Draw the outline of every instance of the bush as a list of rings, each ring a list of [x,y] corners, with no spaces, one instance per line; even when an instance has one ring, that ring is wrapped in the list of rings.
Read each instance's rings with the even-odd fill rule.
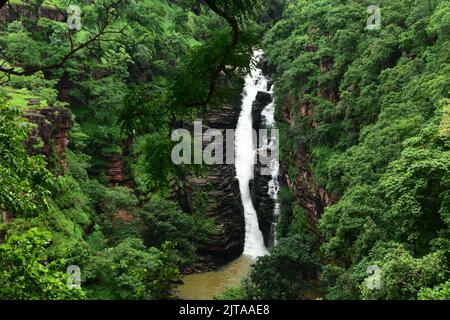
[[[134,238],[128,238],[119,243],[115,246],[92,254],[83,268],[85,276],[83,280],[86,284],[87,293],[89,298],[98,299],[124,299],[128,300],[141,299],[152,299],[152,300],[173,298],[171,291],[174,284],[180,280],[180,274],[172,256],[173,248],[171,243],[167,242],[162,245],[160,250],[156,248],[146,248],[140,239]]]
[[[63,260],[48,261],[46,252],[46,248],[51,241],[51,236],[50,232],[41,231],[36,228],[33,228],[22,234],[9,236],[4,244],[0,245],[0,299],[19,299],[23,300],[48,299],[80,299],[84,297],[84,292],[80,289],[69,289],[67,284],[68,274],[59,271],[63,269],[64,264]]]
[[[172,241],[175,247],[178,252],[183,263],[185,263],[192,258],[195,252],[196,244],[196,240],[201,232],[207,232],[204,230],[199,230],[199,223],[194,216],[185,213],[173,202],[158,198],[154,198],[144,205],[137,214],[140,220],[140,230],[144,243],[148,246],[159,246],[166,241]]]
[[[266,299],[270,300],[281,299],[291,300],[300,299],[306,299],[306,290],[311,287],[310,281],[315,279],[319,270],[319,259],[312,251],[311,247],[303,243],[300,236],[296,235],[291,237],[282,239],[277,246],[273,248],[270,254],[259,258],[253,267],[248,278],[245,280],[243,288],[245,295],[248,299]]]
[[[419,291],[418,295],[418,299],[421,300],[450,300],[450,281],[448,281],[444,283],[436,286],[432,288],[423,288]]]

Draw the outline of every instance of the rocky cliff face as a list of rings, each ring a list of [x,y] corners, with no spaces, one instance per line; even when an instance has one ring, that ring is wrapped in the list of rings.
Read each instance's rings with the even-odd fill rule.
[[[250,183],[253,204],[258,216],[259,227],[263,235],[266,247],[270,246],[272,234],[272,227],[274,220],[274,211],[275,205],[274,200],[270,197],[268,183],[273,178],[269,175],[265,175],[261,174],[265,166],[260,162],[258,157],[258,162],[255,166],[255,178]],[[252,107],[253,128],[257,132],[261,129],[265,128],[261,113],[268,104],[272,102],[272,94],[265,92],[258,92]]]
[[[274,213],[275,205],[274,200],[270,197],[268,184],[272,177],[267,175],[262,175],[261,171],[264,166],[259,162],[255,167],[255,177],[250,183],[251,192],[255,210],[256,210],[258,218],[259,226],[264,238],[264,242],[266,247],[270,247],[272,242],[272,228],[274,221]]]
[[[252,107],[253,128],[257,131],[262,128],[264,128],[264,126],[262,122],[262,112],[267,105],[272,102],[272,96],[270,93],[259,91],[261,92],[258,92],[255,100]]]
[[[46,107],[47,108],[31,110],[24,115],[34,126],[28,139],[25,143],[26,150],[32,155],[44,155],[49,163],[49,167],[57,174],[65,174],[67,171],[67,165],[65,152],[68,142],[68,133],[72,125],[72,114],[69,109],[64,108]]]
[[[9,22],[17,20],[20,18],[36,19],[38,17],[45,17],[51,20],[60,21],[64,21],[65,18],[62,13],[55,8],[45,7],[40,7],[37,11],[34,6],[21,4],[22,5],[8,5],[8,4],[1,8],[0,13],[0,22]]]
[[[130,136],[129,138],[122,143],[122,152],[120,153],[102,154],[106,168],[106,179],[109,184],[113,186],[118,186],[116,185],[132,188],[135,186],[134,182],[130,174],[130,170],[126,164],[126,159],[130,154],[130,147],[133,140]]]
[[[297,153],[295,162],[297,170],[297,175],[294,177],[290,177],[287,173],[283,176],[289,188],[300,205],[305,211],[309,218],[314,223],[318,223],[319,220],[325,208],[326,207],[334,203],[335,201],[327,191],[316,184],[314,177],[309,167],[308,151],[303,146],[300,151]]]
[[[318,223],[319,219],[326,207],[333,204],[335,200],[326,190],[317,185],[310,167],[310,160],[309,151],[304,145],[300,145],[295,156],[295,161],[297,172],[296,177],[290,177],[287,173],[288,171],[281,162],[282,171],[285,172],[283,179],[293,194],[295,198],[305,211],[309,218],[314,223]],[[295,112],[301,119],[310,116],[314,119],[313,106],[309,103],[305,102],[301,102],[297,107],[288,96],[287,102],[282,106],[277,106],[281,109],[284,121],[292,126]],[[324,88],[320,88],[319,92],[319,96],[328,98],[331,102],[335,102],[337,98],[337,94]],[[330,71],[332,63],[328,58],[320,62],[320,71],[324,74]],[[317,126],[315,120],[312,119],[311,124],[312,128]]]
[[[214,222],[214,228],[211,230],[212,236],[199,245],[198,253],[202,256],[210,256],[216,264],[220,265],[239,257],[243,251],[245,236],[245,226],[243,208],[241,202],[238,181],[234,178],[235,174],[233,166],[227,165],[219,165],[209,168],[206,178],[187,177],[186,182],[186,194],[188,208],[192,211],[197,210],[203,210],[207,217],[211,218]]]
[[[198,254],[209,259],[217,266],[224,264],[240,256],[244,250],[245,232],[245,225],[243,208],[241,200],[238,180],[234,177],[236,176],[234,164],[225,164],[226,148],[227,142],[226,129],[235,129],[240,111],[240,96],[236,96],[236,102],[208,111],[203,122],[203,132],[211,128],[221,130],[224,140],[224,164],[218,164],[204,167],[200,175],[183,177],[173,181],[173,199],[177,201],[186,213],[192,213],[197,210],[201,211],[214,222],[212,236],[199,245]],[[210,142],[204,141],[202,145],[206,146]],[[188,124],[184,126],[189,129]],[[235,145],[233,140],[231,145]]]
[[[292,192],[295,198],[304,209],[309,218],[313,223],[317,223],[326,206],[333,204],[335,200],[322,188],[316,184],[310,167],[308,150],[303,146],[299,146],[299,150],[295,156],[295,160],[297,171],[296,177],[290,177],[287,173],[288,171],[280,161],[280,174],[281,172],[280,182],[281,186],[286,185]],[[268,194],[268,183],[271,177],[261,175],[262,164],[258,164],[255,168],[255,179],[252,183],[252,191],[253,199],[258,215],[260,227],[263,233],[266,245],[270,245],[269,241],[271,235],[273,220],[274,203]],[[283,120],[287,123],[291,125],[294,118],[294,113],[301,117],[312,116],[312,106],[307,103],[301,103],[298,107],[289,99],[285,99],[286,103],[275,107],[282,109],[279,113],[283,115]],[[261,112],[267,104],[271,102],[271,98],[270,94],[259,92],[253,107],[253,117],[254,129],[258,130],[264,126],[261,117]],[[262,60],[261,67],[264,74],[270,77],[276,73],[276,68],[268,63],[267,60]],[[321,62],[321,70],[324,74],[330,70],[332,62],[328,60]],[[322,95],[333,101],[336,97],[335,93],[323,90]],[[312,121],[311,126],[317,125]],[[268,86],[272,86],[272,81]]]
[[[113,185],[118,184],[122,184],[126,181],[126,176],[124,166],[124,162],[123,155],[119,153],[115,153],[107,156],[106,167],[107,165],[106,172],[106,178],[108,182],[109,183]]]

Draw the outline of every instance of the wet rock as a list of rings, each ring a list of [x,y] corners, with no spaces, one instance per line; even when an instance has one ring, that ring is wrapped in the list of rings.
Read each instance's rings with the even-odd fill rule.
[[[272,178],[271,175],[264,175],[261,173],[266,173],[266,165],[261,163],[258,156],[258,161],[255,167],[255,172],[254,179],[250,181],[250,190],[254,207],[257,213],[259,226],[263,236],[266,247],[269,247],[272,236],[272,227],[274,220],[274,213],[275,203],[269,194],[269,182]],[[265,128],[262,119],[263,117],[261,113],[267,105],[271,103],[273,99],[271,94],[267,92],[263,92],[259,91],[257,95],[252,107],[253,127],[259,135],[259,129]]]
[[[272,101],[272,96],[270,93],[259,91],[257,94],[255,101],[253,102],[252,111],[253,123],[253,127],[255,130],[259,130],[262,126],[262,117],[261,113],[267,105],[271,103]]]
[[[267,58],[265,57],[262,58],[264,59],[261,59],[259,66],[261,69],[264,75],[271,77],[276,73],[276,68],[274,65],[270,64]]]
[[[274,221],[274,214],[275,204],[274,200],[270,197],[269,192],[269,182],[273,178],[269,175],[262,175],[261,172],[264,166],[259,162],[255,167],[255,178],[251,186],[255,190],[252,190],[252,200],[254,204],[254,207],[257,213],[259,225],[261,231],[263,235],[266,247],[269,247],[271,239],[272,233],[272,225]]]
[[[200,261],[192,264],[188,266],[181,270],[181,273],[184,275],[207,272],[213,271],[218,269],[217,265],[210,261],[204,258],[205,259],[200,259]]]
[[[216,264],[220,265],[230,261],[238,257],[242,254],[245,240],[245,225],[243,209],[240,197],[238,181],[234,179],[235,173],[234,166],[230,165],[217,165],[210,167],[207,184],[200,180],[191,177],[187,179],[189,184],[187,193],[189,201],[189,206],[191,211],[198,210],[202,205],[206,216],[210,218],[214,221],[214,227],[211,231],[211,236],[204,240],[199,246],[198,253],[203,256],[210,256]],[[203,195],[201,205],[195,200],[199,195]]]

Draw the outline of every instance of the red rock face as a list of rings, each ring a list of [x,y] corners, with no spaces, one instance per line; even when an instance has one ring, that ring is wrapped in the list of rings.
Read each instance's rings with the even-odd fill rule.
[[[59,173],[63,175],[67,172],[66,149],[68,142],[68,133],[72,125],[72,114],[69,109],[62,108],[46,107],[48,108],[38,109],[29,112],[25,116],[34,126],[29,138],[24,144],[27,150],[30,155],[44,155],[48,162],[50,168],[55,168],[57,163],[61,169]],[[52,150],[56,153],[57,159],[53,159]]]
[[[317,223],[325,208],[337,202],[330,194],[316,183],[310,167],[309,151],[303,144],[299,149],[295,157],[295,161],[298,174],[294,177],[290,177],[287,173],[283,175],[289,188],[292,192],[295,198],[303,208],[313,223]],[[301,118],[309,117],[311,120],[311,127],[315,128],[318,124],[314,116],[314,105],[305,101],[300,103],[299,107],[296,109],[293,108],[294,103],[288,98],[286,103],[283,107],[284,120],[291,125],[294,117],[294,112],[298,112],[298,116]],[[326,88],[317,88],[317,96],[327,98],[330,102],[335,103],[338,99],[336,93]],[[333,62],[331,58],[320,62],[319,67],[322,74],[329,72],[332,68]],[[283,172],[288,172],[282,163]],[[308,51],[314,51],[312,47]]]
[[[290,125],[292,125],[293,121],[292,104],[291,98],[289,97],[286,99],[286,103],[284,107],[283,108],[283,119]]]
[[[133,215],[125,210],[121,209],[117,214],[117,218],[124,222],[129,222],[133,221]]]
[[[2,215],[2,219],[4,224],[9,224],[11,220],[11,218],[9,214],[5,211],[4,211]]]
[[[62,172],[64,175],[67,171],[67,166],[65,150],[69,142],[68,137],[68,129],[60,128],[55,135],[54,140],[56,151],[59,157],[60,164]]]
[[[297,153],[296,160],[297,175],[293,178],[286,173],[284,177],[289,188],[300,205],[305,211],[310,219],[314,223],[318,223],[319,220],[325,208],[335,203],[335,199],[325,190],[316,184],[308,163],[307,154],[304,150]]]
[[[111,184],[124,184],[127,179],[127,177],[125,173],[123,157],[121,154],[113,154],[109,156],[108,155],[107,174],[107,181]]]

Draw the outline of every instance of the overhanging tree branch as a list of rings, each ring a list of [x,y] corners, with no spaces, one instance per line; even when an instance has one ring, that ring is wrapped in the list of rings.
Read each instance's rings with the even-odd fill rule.
[[[225,11],[221,9],[216,5],[215,0],[205,0],[205,2],[211,10],[223,18],[229,23],[233,30],[232,45],[232,47],[236,47],[238,43],[239,39],[239,34],[240,30],[239,28],[239,24],[236,18],[230,15]]]
[[[205,0],[206,5],[214,12],[218,15],[225,19],[232,28],[232,36],[231,49],[234,50],[237,46],[239,42],[240,29],[239,24],[237,18],[231,15],[217,6],[216,0]],[[208,89],[208,93],[205,99],[202,101],[186,102],[184,105],[187,107],[195,107],[202,106],[204,109],[209,104],[214,95],[216,88],[216,83],[218,79],[221,72],[225,71],[226,66],[225,62],[226,56],[222,60],[222,61],[212,73]]]
[[[6,67],[4,63],[0,66],[0,72],[5,73],[8,79],[11,75],[22,76],[26,76],[34,74],[40,71],[45,71],[63,67],[67,62],[70,59],[78,52],[88,47],[97,41],[101,41],[103,36],[110,34],[122,34],[129,24],[117,31],[109,30],[107,29],[118,19],[118,13],[112,13],[111,10],[119,5],[123,0],[118,0],[104,7],[105,17],[103,22],[98,21],[98,32],[88,40],[76,46],[74,44],[71,31],[68,32],[69,42],[70,47],[68,52],[57,62],[52,64],[34,67],[22,67],[20,71],[17,65],[13,64],[12,66]],[[3,54],[3,58],[6,62],[11,61],[15,58],[13,57],[7,57]],[[9,1],[0,0],[5,2]]]

